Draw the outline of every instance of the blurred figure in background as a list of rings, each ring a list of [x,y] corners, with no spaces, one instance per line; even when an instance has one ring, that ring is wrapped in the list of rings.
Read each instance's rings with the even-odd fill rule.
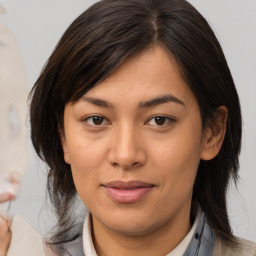
[[[27,109],[26,99],[28,94],[28,91],[25,71],[21,55],[15,38],[11,31],[7,27],[0,23],[0,212],[1,210],[1,204],[12,200],[16,197],[19,184],[27,169],[28,163],[28,152],[27,129],[26,125]],[[0,4],[0,16],[5,12],[5,8]]]

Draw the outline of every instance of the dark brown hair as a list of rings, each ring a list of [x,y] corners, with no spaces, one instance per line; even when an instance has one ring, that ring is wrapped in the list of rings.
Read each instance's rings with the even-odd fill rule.
[[[49,165],[48,182],[48,189],[51,200],[57,214],[59,231],[54,238],[52,242],[61,242],[65,239],[59,234],[65,234],[64,230],[68,229],[73,200],[77,193],[73,181],[70,166],[64,162],[63,152],[58,133],[58,127],[63,128],[63,116],[65,105],[69,102],[76,102],[85,93],[107,77],[121,64],[130,57],[140,52],[151,45],[163,45],[175,58],[181,69],[183,77],[196,97],[200,107],[203,125],[212,118],[218,106],[226,106],[228,110],[227,129],[222,147],[218,155],[210,161],[201,161],[194,186],[193,200],[199,202],[207,217],[209,223],[217,235],[226,240],[232,241],[233,237],[227,213],[226,194],[230,177],[237,181],[239,164],[238,156],[240,151],[241,137],[241,114],[239,100],[230,71],[219,43],[207,22],[196,9],[184,0],[102,0],[91,7],[79,16],[66,31],[46,64],[31,93],[31,136],[34,147],[38,155]]]

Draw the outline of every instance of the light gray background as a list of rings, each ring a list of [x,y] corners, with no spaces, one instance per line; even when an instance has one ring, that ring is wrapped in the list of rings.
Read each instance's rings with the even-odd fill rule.
[[[236,235],[256,241],[256,117],[256,44],[256,0],[189,0],[205,16],[213,28],[223,48],[236,84],[240,96],[244,121],[243,145],[241,156],[241,166],[239,188],[239,192],[231,188],[229,192],[229,211],[233,229]],[[16,35],[23,57],[27,73],[29,89],[31,88],[39,74],[41,69],[64,31],[74,18],[90,5],[96,2],[92,0],[77,0],[73,1],[61,0],[6,0],[3,4],[9,13],[0,16],[0,22],[9,26]],[[30,163],[28,172],[22,184],[17,200],[11,204],[10,213],[15,214],[19,213],[23,216],[35,227],[45,230],[45,225],[49,226],[50,221],[43,205],[45,198],[46,167],[36,157],[30,144]]]

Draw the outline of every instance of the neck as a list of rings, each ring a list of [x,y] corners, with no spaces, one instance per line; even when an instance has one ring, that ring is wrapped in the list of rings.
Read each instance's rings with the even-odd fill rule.
[[[178,246],[178,245],[188,233],[191,227],[190,218],[190,208],[186,215],[182,214],[178,216],[166,223],[165,223],[159,228],[148,233],[137,235],[131,235],[118,232],[111,230],[105,226],[96,219],[92,217],[92,234],[95,248],[99,256],[129,256],[133,255],[148,256],[161,256],[166,255]]]

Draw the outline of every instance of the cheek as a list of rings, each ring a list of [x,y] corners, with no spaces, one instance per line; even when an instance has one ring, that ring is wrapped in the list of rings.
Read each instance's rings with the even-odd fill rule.
[[[100,157],[98,152],[92,147],[88,146],[88,148],[85,144],[85,146],[81,148],[75,147],[77,149],[74,151],[70,151],[69,155],[70,159],[70,163],[73,176],[74,179],[76,183],[80,184],[92,182],[92,180],[97,173],[98,168],[100,164]]]
[[[92,198],[92,194],[99,188],[100,182],[99,178],[103,175],[100,172],[103,168],[104,161],[106,153],[101,141],[93,141],[93,142],[88,139],[84,139],[81,135],[77,141],[72,135],[72,140],[68,143],[68,147],[71,169],[75,185],[78,193],[82,200],[86,203],[88,198]],[[97,196],[96,192],[94,196]]]
[[[200,160],[201,153],[202,147],[201,143],[202,135],[202,131],[201,124],[199,118],[199,122],[193,122],[193,120],[187,123],[187,122],[182,125],[169,136],[169,138],[159,144],[158,147],[154,147],[154,164],[159,166],[159,172],[162,173],[158,175],[163,178],[162,179],[165,185],[165,190],[172,190],[178,191],[186,193],[191,192],[193,186],[197,171]]]
[[[157,154],[157,158],[161,159],[159,162],[165,163],[171,167],[169,168],[181,166],[186,166],[190,169],[194,169],[193,167],[197,166],[199,162],[202,148],[201,141],[202,135],[200,127],[195,129],[190,129],[185,128],[181,127],[176,131],[170,135],[168,139],[159,144],[159,146],[155,148]],[[177,171],[183,171],[178,168]],[[192,164],[191,168],[189,167]]]
[[[66,131],[70,136],[66,138],[67,144],[67,150],[69,155],[71,167],[76,175],[85,175],[87,172],[89,170],[96,167],[100,163],[102,158],[104,154],[104,146],[103,148],[104,141],[100,140],[88,135],[84,130],[82,125],[77,128],[70,127],[70,131]]]

